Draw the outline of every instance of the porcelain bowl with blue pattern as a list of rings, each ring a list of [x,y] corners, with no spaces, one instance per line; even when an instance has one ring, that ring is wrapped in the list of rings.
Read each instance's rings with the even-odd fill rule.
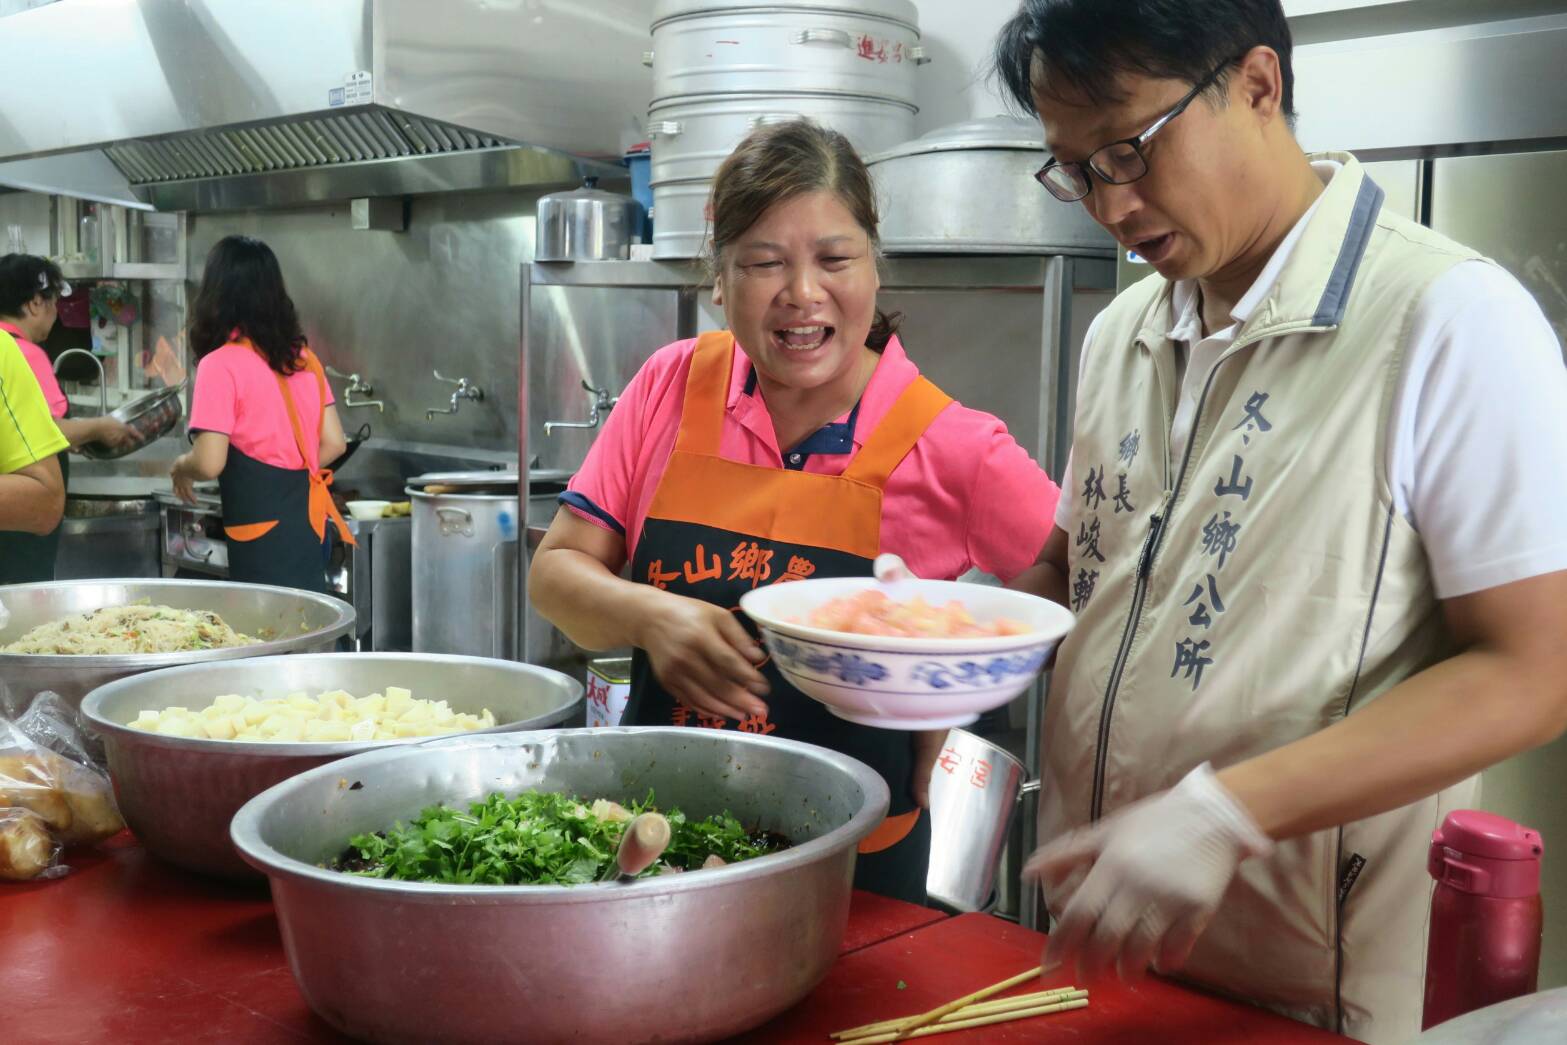
[[[869,578],[837,578],[778,583],[746,593],[739,606],[757,625],[770,657],[786,680],[845,720],[888,729],[929,730],[972,724],[981,713],[1006,704],[1031,685],[1076,619],[1070,611],[1052,602],[1026,593],[971,583],[917,579],[881,583]],[[866,635],[825,629],[807,625],[812,611],[836,598],[878,587],[897,603],[919,597],[936,607],[957,599],[980,623],[1006,619],[1019,623],[1024,631],[1017,635],[949,638]]]

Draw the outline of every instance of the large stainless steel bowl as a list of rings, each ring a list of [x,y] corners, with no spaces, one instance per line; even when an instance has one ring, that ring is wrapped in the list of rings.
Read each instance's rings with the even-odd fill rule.
[[[356,757],[288,779],[247,803],[233,819],[233,839],[245,858],[268,875],[290,965],[311,1008],[332,1025],[353,1037],[382,1042],[702,1042],[742,1033],[796,1003],[820,981],[836,957],[847,917],[857,845],[883,818],[890,795],[880,776],[860,762],[823,748],[729,731],[668,728],[619,728],[460,738]],[[781,832],[797,844],[782,853],[727,867],[614,885],[490,887],[398,882],[337,873],[317,866],[343,852],[348,837],[407,820],[432,803],[465,804],[496,791],[512,794],[533,788],[624,800],[656,792],[657,803],[699,818],[727,809],[746,823]]]
[[[235,851],[228,835],[233,814],[252,797],[297,773],[358,753],[421,743],[423,739],[318,743],[253,742],[169,737],[129,728],[139,711],[178,706],[199,710],[224,693],[266,699],[303,691],[311,695],[340,688],[358,697],[401,685],[419,698],[445,700],[455,711],[477,713],[488,707],[498,724],[482,733],[540,729],[558,724],[580,707],[583,684],[557,672],[521,663],[455,656],[379,653],[297,655],[182,667],[134,676],[97,688],[82,702],[82,715],[103,740],[121,814],[150,853],[193,871],[235,878],[260,877]]]
[[[121,677],[165,667],[332,649],[338,638],[350,632],[356,619],[352,606],[334,597],[295,589],[222,581],[168,579],[120,579],[114,580],[58,581],[0,587],[0,598],[10,613],[9,623],[0,630],[0,648],[31,629],[74,614],[145,600],[174,608],[213,611],[238,632],[265,639],[257,644],[233,648],[162,654],[80,655],[0,654],[0,684],[10,689],[11,700],[25,702],[41,691],[54,690],[75,707],[91,689]]]

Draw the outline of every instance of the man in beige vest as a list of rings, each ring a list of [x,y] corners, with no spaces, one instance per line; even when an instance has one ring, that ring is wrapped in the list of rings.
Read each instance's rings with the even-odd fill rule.
[[[1056,921],[1046,960],[1136,976],[1151,966],[1374,1043],[1402,1042],[1419,1030],[1430,883],[1424,864],[1431,833],[1448,810],[1475,804],[1480,769],[1556,737],[1567,724],[1567,379],[1551,328],[1516,280],[1467,249],[1381,207],[1382,192],[1350,155],[1305,156],[1292,136],[1290,34],[1278,0],[1026,0],[997,42],[997,73],[1015,100],[1041,117],[1048,159],[1037,178],[1065,206],[1080,205],[1154,270],[1097,318],[1083,348],[1072,455],[1054,531],[1031,581],[1079,615],[1058,657],[1044,715],[1040,851],[1031,862]]]

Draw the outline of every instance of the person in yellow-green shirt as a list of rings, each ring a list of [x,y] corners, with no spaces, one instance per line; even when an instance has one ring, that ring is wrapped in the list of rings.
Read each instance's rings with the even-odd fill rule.
[[[52,418],[42,390],[14,338],[0,330],[0,531],[21,531],[34,534],[48,534],[58,525],[63,514],[66,493],[56,455],[70,445]]]

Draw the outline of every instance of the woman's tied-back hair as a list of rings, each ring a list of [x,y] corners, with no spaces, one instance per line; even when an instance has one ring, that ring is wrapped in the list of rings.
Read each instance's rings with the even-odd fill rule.
[[[721,164],[715,176],[710,201],[711,230],[707,261],[715,272],[721,267],[723,255],[770,207],[804,193],[832,191],[866,234],[874,254],[879,254],[878,213],[870,175],[851,143],[841,134],[802,117],[788,122],[762,125],[751,132]],[[900,316],[877,310],[866,343],[872,350],[881,351],[896,332]]]
[[[286,376],[303,368],[302,353],[306,343],[293,302],[288,295],[275,253],[264,242],[248,236],[232,235],[219,240],[209,252],[194,308],[189,342],[197,360],[229,342],[231,333],[236,330],[251,341],[275,372]]]

